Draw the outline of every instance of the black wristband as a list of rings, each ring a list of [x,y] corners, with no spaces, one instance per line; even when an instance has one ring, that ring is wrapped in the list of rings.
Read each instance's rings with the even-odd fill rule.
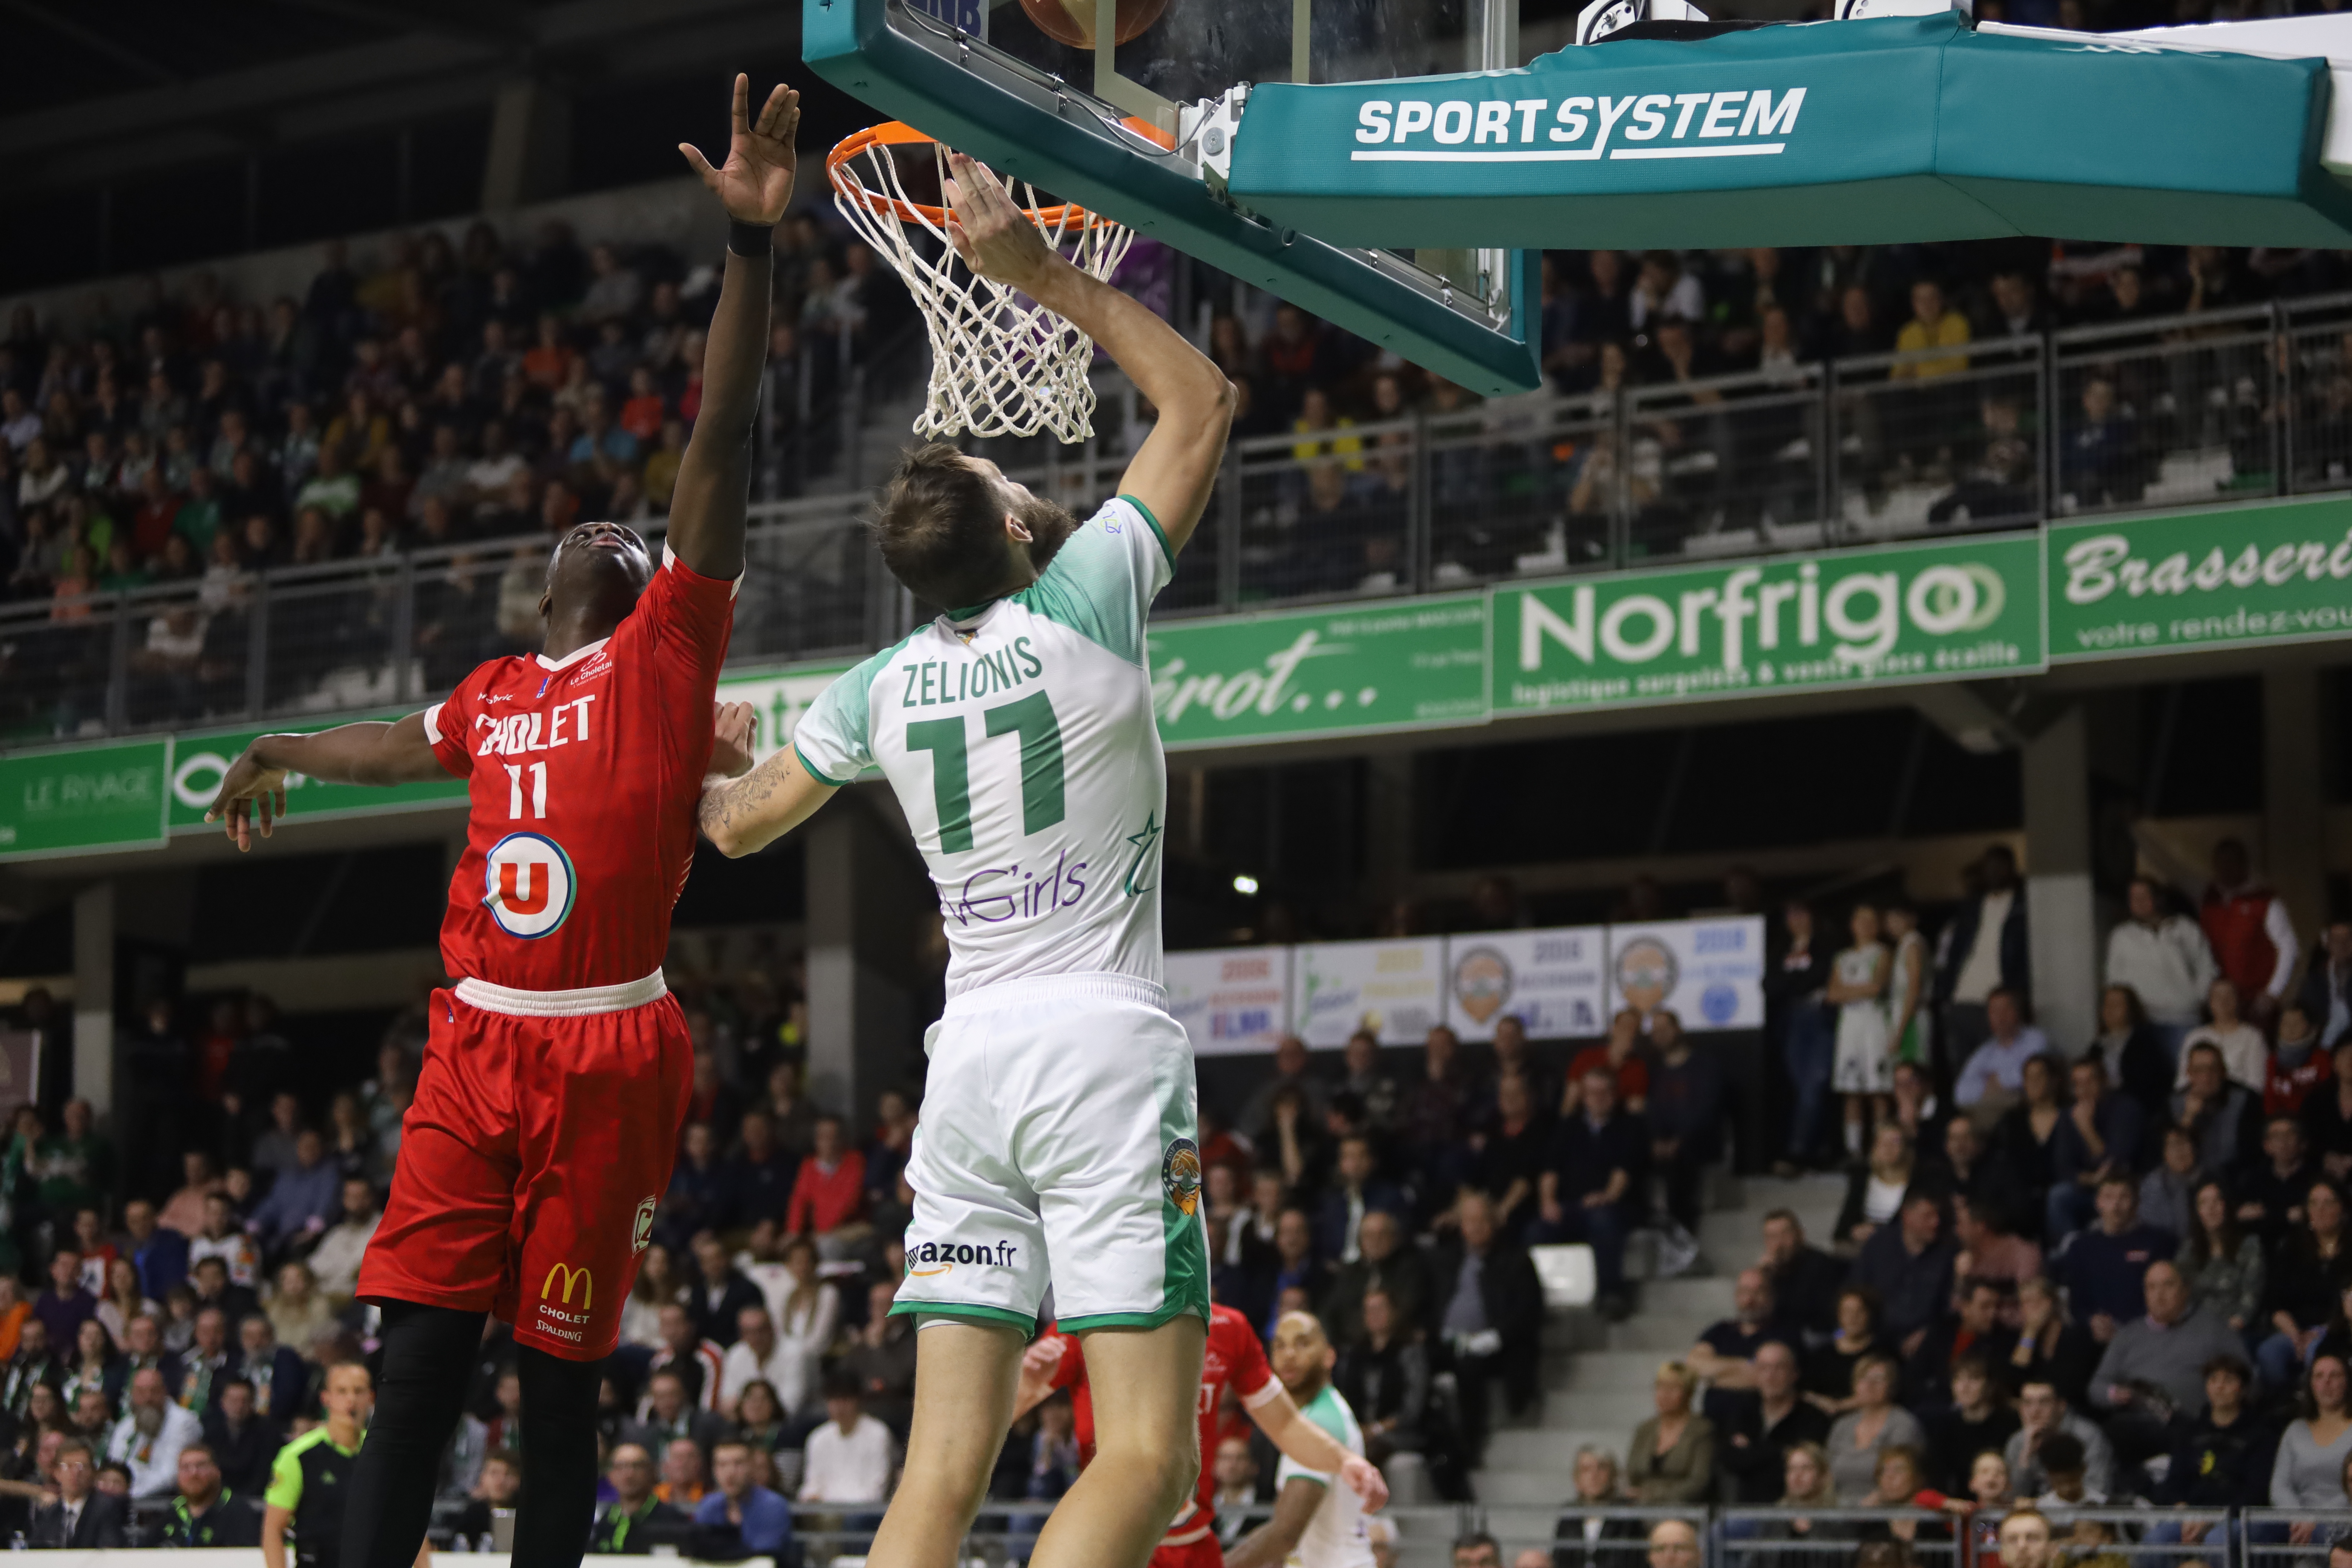
[[[728,249],[738,255],[753,258],[772,256],[774,226],[751,224],[730,219]]]

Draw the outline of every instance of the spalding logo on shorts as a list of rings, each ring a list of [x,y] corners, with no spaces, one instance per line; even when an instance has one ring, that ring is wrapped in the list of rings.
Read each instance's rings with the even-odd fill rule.
[[[1162,1179],[1164,1190],[1169,1201],[1187,1216],[1196,1212],[1202,1178],[1202,1170],[1197,1144],[1189,1138],[1178,1138],[1169,1144],[1163,1159]]]
[[[543,835],[519,831],[501,839],[487,852],[484,906],[505,932],[520,938],[536,939],[557,930],[569,916],[576,892],[576,878],[572,861],[562,847]]]

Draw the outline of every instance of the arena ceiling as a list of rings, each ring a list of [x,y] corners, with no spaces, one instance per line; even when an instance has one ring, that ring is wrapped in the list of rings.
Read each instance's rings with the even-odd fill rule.
[[[0,0],[0,195],[93,183],[486,105],[519,79],[568,90],[797,52],[800,8],[794,0],[109,0],[100,7],[68,0]]]

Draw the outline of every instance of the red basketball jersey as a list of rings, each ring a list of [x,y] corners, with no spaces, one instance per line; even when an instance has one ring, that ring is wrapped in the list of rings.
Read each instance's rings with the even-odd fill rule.
[[[1219,1410],[1227,1387],[1234,1388],[1244,1408],[1255,1409],[1271,1400],[1282,1388],[1272,1373],[1262,1345],[1245,1316],[1230,1306],[1213,1304],[1196,1413],[1202,1459],[1194,1501],[1202,1514],[1213,1514],[1215,1486],[1213,1465]],[[1082,1464],[1092,1462],[1095,1442],[1090,1393],[1080,1343],[1075,1336],[1063,1335],[1064,1353],[1055,1371],[1053,1387],[1073,1389],[1074,1415]],[[1171,1526],[1171,1534],[1184,1532],[1195,1524],[1190,1510]]]
[[[711,753],[715,683],[728,647],[735,584],[698,575],[667,552],[635,607],[610,637],[553,661],[542,656],[500,658],[480,665],[424,716],[427,735],[446,769],[469,781],[468,843],[454,877],[440,943],[448,973],[520,990],[549,991],[618,985],[652,974],[666,955],[673,908],[691,863],[698,798]]]

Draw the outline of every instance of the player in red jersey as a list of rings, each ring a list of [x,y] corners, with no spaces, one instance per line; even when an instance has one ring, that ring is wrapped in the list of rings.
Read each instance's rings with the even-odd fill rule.
[[[1373,1510],[1388,1499],[1386,1484],[1379,1469],[1362,1457],[1349,1452],[1300,1412],[1269,1366],[1263,1346],[1244,1314],[1222,1303],[1213,1304],[1197,1409],[1200,1447],[1204,1457],[1194,1497],[1172,1522],[1150,1558],[1152,1568],[1221,1568],[1224,1559],[1215,1529],[1213,1470],[1204,1458],[1214,1452],[1219,1413],[1228,1386],[1257,1426],[1280,1451],[1308,1469],[1337,1476]],[[1091,1396],[1080,1340],[1048,1331],[1024,1354],[1015,1415],[1032,1409],[1055,1389],[1072,1388],[1076,1430],[1082,1466],[1094,1457]]]
[[[736,78],[730,155],[719,169],[681,147],[731,219],[722,292],[707,337],[703,401],[677,478],[661,563],[628,527],[592,521],[564,535],[547,565],[544,653],[481,665],[442,703],[398,721],[257,739],[228,773],[212,810],[242,850],[283,811],[286,773],[373,785],[456,775],[469,781],[469,829],[442,931],[443,961],[458,984],[433,995],[430,1041],[383,1219],[362,1265],[359,1294],[383,1308],[383,1362],[376,1415],[346,1503],[341,1560],[347,1568],[407,1568],[425,1539],[441,1451],[457,1420],[487,1312],[513,1323],[522,1386],[523,1500],[512,1544],[516,1568],[578,1568],[595,1505],[597,1363],[612,1351],[659,1194],[666,1189],[691,1085],[691,1038],[661,971],[673,906],[692,859],[698,801],[714,759],[713,700],[742,569],[752,424],[768,335],[773,231],[793,190],[798,95],[780,85],[753,117],[748,78]],[[748,708],[719,718],[727,765],[747,768]]]

